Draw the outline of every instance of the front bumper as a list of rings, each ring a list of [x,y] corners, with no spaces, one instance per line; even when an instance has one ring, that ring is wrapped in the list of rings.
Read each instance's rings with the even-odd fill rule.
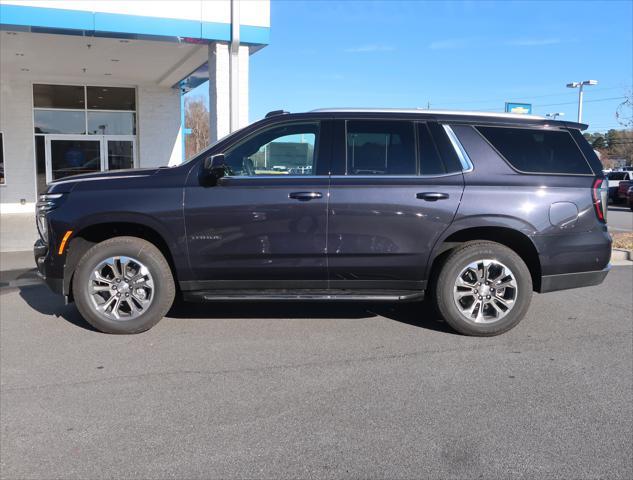
[[[53,292],[59,294],[63,294],[63,279],[51,275],[47,264],[48,246],[39,238],[35,243],[33,248],[35,261],[39,275]]]
[[[540,293],[544,293],[549,292],[569,289],[582,287],[593,286],[601,284],[607,275],[612,265],[608,264],[603,270],[595,271],[562,274],[542,276],[541,279],[541,284]]]

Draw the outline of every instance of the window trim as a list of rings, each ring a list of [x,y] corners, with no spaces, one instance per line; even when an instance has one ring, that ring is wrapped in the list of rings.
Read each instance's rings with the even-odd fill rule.
[[[440,124],[446,133],[452,146],[454,149],[462,167],[461,173],[468,173],[474,171],[474,166],[466,150],[463,146],[461,142],[449,124]]]
[[[590,177],[596,176],[589,162],[569,130],[565,128],[545,127],[537,128],[526,126],[512,126],[512,127],[496,125],[476,124],[470,124],[471,128],[488,144],[501,159],[503,159],[510,168],[518,173],[525,175],[533,175],[540,176],[544,175],[553,176],[567,176]],[[536,172],[524,171],[517,168],[489,141],[483,133],[479,131],[479,127],[502,128],[509,128],[536,131],[547,131],[564,132],[570,137],[573,143],[578,150],[587,165],[590,172],[585,174],[577,173],[549,172]]]
[[[315,137],[315,142],[313,154],[313,171],[318,170],[318,165],[320,153],[320,146],[323,127],[323,120],[319,119],[312,120],[310,119],[301,120],[287,121],[265,125],[251,133],[250,135],[236,139],[237,140],[222,150],[221,154],[226,156],[234,149],[263,132],[272,129],[289,125],[305,125],[310,124],[317,125],[317,134]],[[248,176],[236,175],[227,175],[221,178],[226,179],[250,180],[251,179],[293,179],[326,178],[331,176],[327,174],[321,175],[298,175],[265,174],[261,175]],[[205,163],[201,161],[201,166]],[[201,157],[206,159],[206,156]]]

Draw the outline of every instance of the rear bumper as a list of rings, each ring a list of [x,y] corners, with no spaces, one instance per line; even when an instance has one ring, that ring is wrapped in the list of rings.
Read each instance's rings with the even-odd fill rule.
[[[594,271],[562,274],[542,276],[541,279],[541,284],[540,293],[543,293],[568,289],[598,285],[602,283],[611,268],[610,264],[602,270]]]

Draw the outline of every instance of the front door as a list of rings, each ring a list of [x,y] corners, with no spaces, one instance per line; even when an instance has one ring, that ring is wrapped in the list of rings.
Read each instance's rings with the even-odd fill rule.
[[[225,161],[231,172],[214,186],[188,185],[185,195],[185,214],[190,263],[196,279],[188,289],[229,288],[283,289],[288,288],[327,288],[326,242],[328,180],[324,141],[320,122],[303,122],[277,125],[260,130],[225,151]]]
[[[458,162],[442,158],[426,124],[395,120],[351,120],[337,123],[335,145],[341,145],[333,156],[333,171],[330,188],[328,238],[328,262],[331,288],[367,289],[420,290],[426,286],[425,273],[430,252],[438,238],[451,222],[459,204],[463,189],[463,174]]]

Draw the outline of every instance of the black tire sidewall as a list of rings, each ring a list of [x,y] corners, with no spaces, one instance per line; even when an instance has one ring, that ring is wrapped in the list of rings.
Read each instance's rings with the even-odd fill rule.
[[[466,244],[448,257],[438,278],[436,288],[436,300],[439,311],[450,326],[459,332],[467,335],[490,336],[506,332],[518,324],[525,315],[529,307],[532,295],[532,281],[530,272],[525,263],[514,251],[502,245],[491,242],[478,242],[470,244]],[[499,321],[488,324],[480,324],[470,321],[463,316],[455,304],[453,296],[454,282],[458,275],[468,264],[483,259],[495,259],[506,265],[514,274],[518,286],[517,298],[511,311]]]
[[[81,259],[75,271],[73,278],[73,294],[78,309],[87,322],[97,329],[106,333],[125,334],[142,332],[154,326],[167,312],[171,306],[175,293],[173,278],[169,266],[161,252],[152,244],[144,240],[133,237],[118,237],[100,243],[91,248]],[[154,298],[149,308],[137,318],[129,320],[119,321],[110,319],[96,311],[88,290],[89,280],[93,271],[99,263],[108,258],[115,256],[128,256],[138,260],[146,266],[151,273],[154,285]]]

